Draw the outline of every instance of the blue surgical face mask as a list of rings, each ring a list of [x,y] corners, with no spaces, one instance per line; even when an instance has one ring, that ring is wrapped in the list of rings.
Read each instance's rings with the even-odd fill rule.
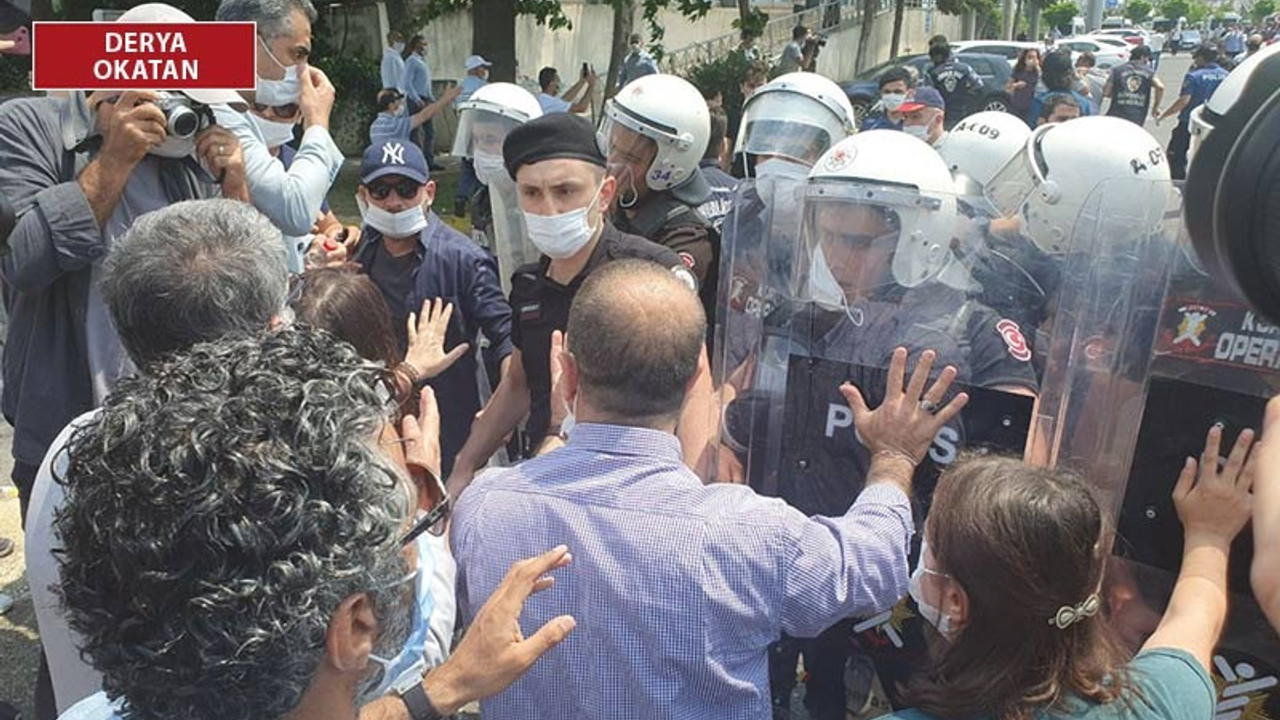
[[[375,666],[371,671],[356,699],[357,707],[377,699],[410,680],[420,680],[426,669],[424,655],[429,632],[429,620],[435,605],[430,588],[432,580],[431,572],[422,572],[423,563],[432,552],[425,534],[415,541],[419,555],[419,569],[406,575],[400,582],[411,582],[413,586],[413,595],[411,604],[400,611],[411,613],[409,630],[395,655],[389,657],[376,651],[369,655],[369,662]],[[388,638],[392,642],[398,638]]]

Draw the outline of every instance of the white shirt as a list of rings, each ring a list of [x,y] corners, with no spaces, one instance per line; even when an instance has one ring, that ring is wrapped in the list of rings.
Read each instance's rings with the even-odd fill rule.
[[[246,174],[253,205],[277,226],[285,236],[301,237],[309,234],[320,213],[320,208],[341,169],[344,157],[326,128],[314,125],[305,131],[291,166],[286,170],[283,165],[268,149],[265,138],[247,114],[235,112],[226,106],[214,106],[217,123],[232,132],[241,143],[246,169]],[[290,271],[301,272],[303,268],[302,256],[293,242],[287,243]]]
[[[559,97],[543,92],[539,94],[538,100],[544,114],[570,111],[572,105],[567,101]]]
[[[69,461],[67,450],[73,435],[78,428],[93,422],[101,410],[93,410],[76,418],[55,438],[39,468],[33,485],[25,532],[25,564],[41,640],[48,665],[58,713],[81,720],[105,720],[119,717],[119,703],[109,703],[102,692],[102,675],[82,659],[78,650],[81,640],[70,628],[53,588],[60,583],[59,565],[53,551],[61,546],[54,529],[54,519],[66,500],[64,486],[54,480],[54,469],[59,477],[65,477]],[[423,653],[426,669],[441,665],[450,655],[456,618],[456,565],[445,538],[424,533],[416,540],[420,567],[428,573],[432,606]],[[78,703],[82,704],[72,713],[67,712]]]
[[[1162,52],[1166,39],[1163,33],[1158,32],[1151,35],[1148,40],[1148,45],[1154,53]]]
[[[52,443],[38,470],[33,486],[25,531],[25,554],[26,570],[41,640],[49,670],[58,711],[62,713],[81,700],[100,691],[102,687],[102,676],[81,659],[77,646],[78,638],[68,626],[57,596],[52,589],[60,583],[59,566],[52,550],[61,546],[54,534],[54,519],[65,498],[64,487],[53,480],[52,469],[55,464],[60,478],[66,473],[69,458],[64,451],[75,429],[92,421],[100,411],[94,410],[80,416],[71,422]]]

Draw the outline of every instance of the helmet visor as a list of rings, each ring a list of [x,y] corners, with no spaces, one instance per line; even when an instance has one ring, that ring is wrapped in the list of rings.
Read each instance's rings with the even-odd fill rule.
[[[826,106],[813,99],[791,92],[766,92],[752,96],[745,109],[735,151],[758,155],[773,155],[787,158],[811,166],[835,143],[847,136],[842,124]]]
[[[499,114],[490,110],[478,108],[468,108],[461,112],[452,152],[456,156],[472,158],[477,151],[499,156],[503,153],[503,143],[507,135],[522,123],[517,119]]]
[[[1053,127],[1047,125],[1036,131],[1028,141],[1025,150],[1014,155],[995,175],[985,188],[985,195],[992,205],[1001,215],[1010,216],[1017,214],[1024,204],[1045,180],[1043,169],[1038,161],[1040,142],[1044,129]]]

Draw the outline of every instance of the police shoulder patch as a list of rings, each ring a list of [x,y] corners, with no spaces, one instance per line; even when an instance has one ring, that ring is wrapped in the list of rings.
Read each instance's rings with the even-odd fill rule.
[[[996,324],[995,328],[1005,343],[1011,356],[1015,359],[1022,362],[1031,361],[1032,353],[1017,323],[1009,319],[1002,319]]]

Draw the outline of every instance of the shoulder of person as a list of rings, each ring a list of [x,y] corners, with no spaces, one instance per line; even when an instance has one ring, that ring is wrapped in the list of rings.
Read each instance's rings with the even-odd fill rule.
[[[610,259],[634,258],[648,260],[668,268],[696,289],[696,282],[689,270],[688,264],[681,254],[669,248],[639,236],[616,231],[609,239],[608,251]]]
[[[1147,716],[1164,720],[1191,720],[1213,716],[1218,691],[1213,680],[1199,662],[1186,651],[1173,648],[1159,648],[1139,653],[1128,665],[1136,696],[1134,701],[1150,711],[1136,714],[1135,718]]]

